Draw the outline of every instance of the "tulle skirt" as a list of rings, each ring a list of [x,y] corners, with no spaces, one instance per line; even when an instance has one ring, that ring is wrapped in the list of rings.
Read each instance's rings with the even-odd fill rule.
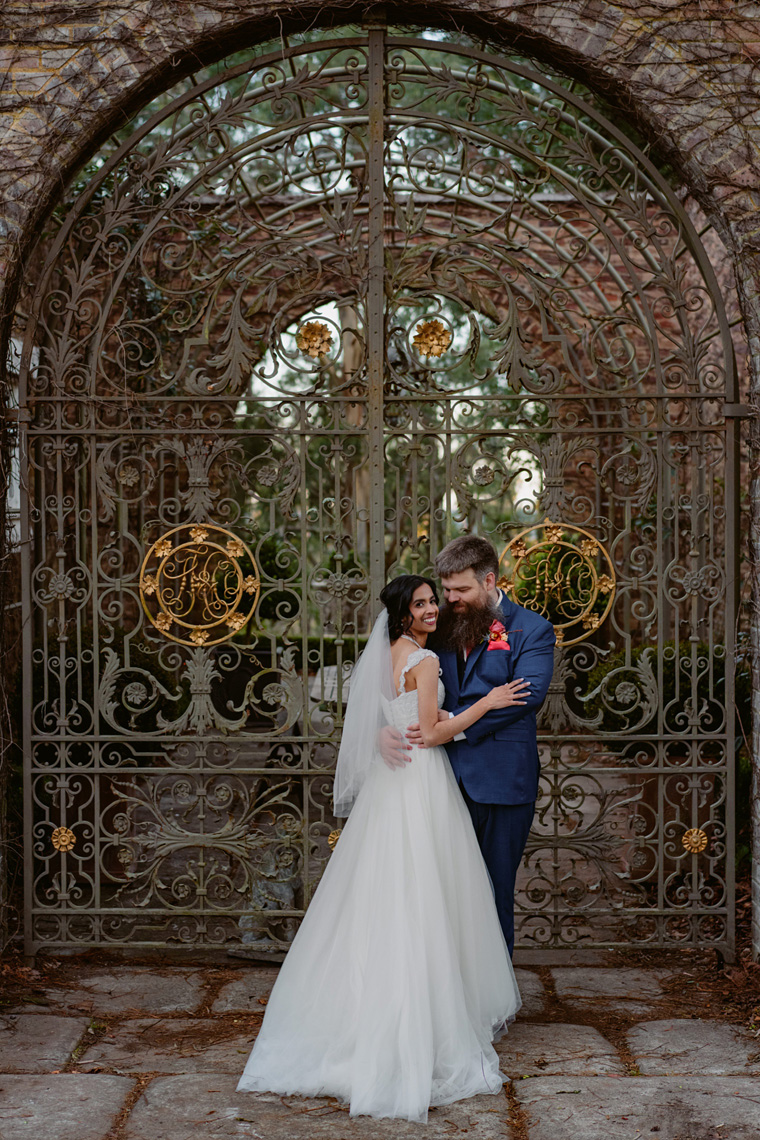
[[[428,1109],[478,1094],[499,1092],[504,1081],[491,1040],[515,1015],[521,1002],[493,898],[491,885],[465,805],[443,748],[414,749],[405,768],[389,770],[381,761],[373,765],[274,986],[259,1035],[237,1089],[317,1096],[332,1095],[349,1104],[351,1114],[425,1121]]]

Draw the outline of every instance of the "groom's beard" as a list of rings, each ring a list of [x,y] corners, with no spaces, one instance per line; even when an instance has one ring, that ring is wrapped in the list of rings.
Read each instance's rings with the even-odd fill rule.
[[[457,652],[472,649],[486,637],[494,621],[501,621],[502,615],[498,603],[488,601],[484,607],[469,604],[460,612],[445,604],[441,607],[433,642],[437,648]]]

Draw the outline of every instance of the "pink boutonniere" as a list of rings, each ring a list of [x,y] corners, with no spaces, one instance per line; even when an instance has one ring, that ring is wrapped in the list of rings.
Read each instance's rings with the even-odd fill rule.
[[[510,647],[504,625],[499,621],[494,621],[491,625],[489,630],[487,650],[510,650]]]

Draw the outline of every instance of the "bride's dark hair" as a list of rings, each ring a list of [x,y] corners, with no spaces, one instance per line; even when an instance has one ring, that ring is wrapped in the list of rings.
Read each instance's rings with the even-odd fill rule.
[[[410,609],[412,599],[415,592],[421,585],[428,585],[431,589],[437,603],[438,599],[437,588],[433,580],[423,576],[406,574],[398,576],[389,582],[380,593],[380,599],[388,612],[388,631],[390,640],[395,641],[408,629],[412,621]]]

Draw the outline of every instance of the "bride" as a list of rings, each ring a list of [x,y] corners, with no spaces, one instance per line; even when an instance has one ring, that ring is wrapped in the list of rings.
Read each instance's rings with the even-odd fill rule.
[[[503,1082],[492,1040],[513,1019],[521,1003],[488,878],[469,815],[442,746],[490,710],[522,703],[522,681],[500,686],[456,717],[438,720],[444,693],[436,655],[425,647],[439,617],[435,586],[428,578],[404,574],[391,581],[380,594],[385,607],[354,670],[335,778],[335,814],[350,816],[272,991],[260,1032],[237,1090],[337,1097],[350,1105],[350,1114],[426,1121],[428,1109],[478,1094],[499,1092]],[[378,751],[378,736],[385,723],[401,729],[419,720],[426,748],[413,748],[406,761],[384,762]]]

